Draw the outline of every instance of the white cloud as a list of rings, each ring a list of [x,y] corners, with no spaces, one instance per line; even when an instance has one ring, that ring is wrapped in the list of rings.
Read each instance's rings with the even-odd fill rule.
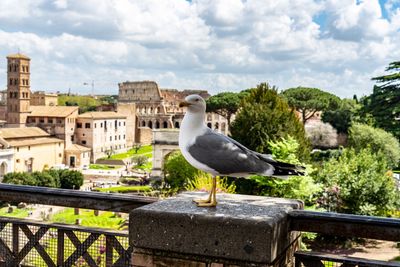
[[[21,0],[17,6],[14,1],[2,0],[0,4],[0,52],[0,70],[5,68],[5,56],[18,50],[32,57],[32,89],[66,90],[70,87],[89,92],[90,88],[82,87],[83,82],[95,80],[97,90],[117,93],[117,83],[122,81],[147,79],[157,81],[161,87],[207,89],[214,93],[223,90],[240,90],[254,86],[265,80],[282,89],[301,85],[320,88],[345,96],[367,94],[372,88],[371,77],[382,73],[389,62],[400,59],[400,12],[398,0],[389,0],[382,7],[377,0],[299,0],[295,1],[233,0],[155,0],[143,1],[121,0],[41,0],[33,1]],[[6,82],[5,72],[0,72],[0,85]],[[322,16],[323,23],[319,24],[316,16]]]

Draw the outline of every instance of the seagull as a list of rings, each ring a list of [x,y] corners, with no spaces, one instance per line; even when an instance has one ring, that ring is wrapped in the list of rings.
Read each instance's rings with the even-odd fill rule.
[[[304,175],[304,167],[276,161],[269,155],[263,154],[253,151],[231,138],[222,134],[215,132],[205,125],[206,107],[206,102],[200,95],[189,95],[179,105],[179,107],[186,107],[187,109],[181,124],[179,135],[179,147],[184,158],[194,167],[200,170],[211,174],[213,178],[212,188],[207,199],[192,200],[200,207],[214,207],[217,205],[216,194],[216,180],[217,176],[246,177],[252,175],[272,176],[285,179],[292,175]]]

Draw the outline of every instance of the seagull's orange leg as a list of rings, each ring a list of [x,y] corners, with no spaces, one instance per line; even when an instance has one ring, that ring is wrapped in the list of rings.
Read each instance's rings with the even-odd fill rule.
[[[217,205],[216,196],[216,191],[217,179],[215,175],[213,178],[213,182],[209,197],[206,201],[202,202],[196,202],[199,207],[214,207]]]

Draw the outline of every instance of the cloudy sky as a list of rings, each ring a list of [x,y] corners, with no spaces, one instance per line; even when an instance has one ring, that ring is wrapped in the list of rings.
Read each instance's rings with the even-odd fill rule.
[[[31,90],[66,91],[70,88],[73,93],[89,93],[91,88],[82,84],[94,80],[96,93],[117,94],[119,81],[154,80],[163,88],[192,89],[206,89],[213,93],[224,91],[240,91],[265,81],[282,89],[300,86],[317,87],[344,97],[367,95],[372,91],[371,77],[382,74],[389,62],[400,60],[400,0],[192,0],[84,0],[0,0],[0,88],[6,88],[6,55],[20,51],[31,58]]]

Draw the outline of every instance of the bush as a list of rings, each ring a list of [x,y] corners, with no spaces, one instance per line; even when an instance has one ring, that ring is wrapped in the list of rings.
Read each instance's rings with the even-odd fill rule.
[[[305,126],[307,136],[309,139],[312,145],[312,147],[317,148],[329,148],[338,147],[337,137],[338,137],[336,130],[329,124],[328,123],[324,123],[320,121],[316,121],[311,123],[310,123]]]
[[[31,174],[34,180],[35,178],[37,185],[37,186],[48,187],[58,187],[57,181],[56,180],[51,174],[46,171],[42,172],[34,172]]]
[[[185,188],[186,190],[191,191],[210,191],[212,187],[212,183],[213,183],[211,175],[203,172],[199,172],[199,173],[195,175],[193,179],[189,181]],[[235,185],[233,184],[228,184],[226,178],[217,177],[217,182],[216,191],[218,192],[231,193],[235,193]]]
[[[61,188],[66,189],[72,189],[79,190],[83,183],[84,178],[82,173],[78,171],[72,170],[62,170],[60,173],[59,178],[60,176],[60,184]]]
[[[164,172],[165,176],[164,180],[171,188],[180,190],[185,188],[189,180],[193,179],[195,175],[197,175],[199,171],[188,163],[179,151],[177,151],[170,154],[168,158],[166,159],[164,167]]]
[[[396,201],[396,191],[394,179],[389,171],[387,171],[387,165],[386,158],[380,153],[372,153],[370,148],[357,151],[351,148],[343,150],[341,156],[337,159],[333,158],[326,162],[320,170],[315,173],[316,179],[325,185],[326,191],[322,192],[318,201],[321,207],[329,207],[329,211],[367,215],[384,215],[389,211],[393,209]]]
[[[368,125],[362,124],[354,124],[350,127],[349,132],[348,145],[358,151],[368,147],[375,152],[381,152],[386,158],[386,160],[390,168],[393,168],[398,166],[400,158],[400,146],[398,140],[390,133],[378,128],[374,128]]]
[[[14,173],[9,173],[5,174],[3,179],[3,183],[15,184],[20,185],[25,185],[36,186],[37,184],[37,182],[31,174],[24,172],[12,172]]]
[[[140,167],[144,165],[148,162],[148,158],[146,156],[142,155],[138,156],[132,157],[132,162],[137,166],[135,167]]]

